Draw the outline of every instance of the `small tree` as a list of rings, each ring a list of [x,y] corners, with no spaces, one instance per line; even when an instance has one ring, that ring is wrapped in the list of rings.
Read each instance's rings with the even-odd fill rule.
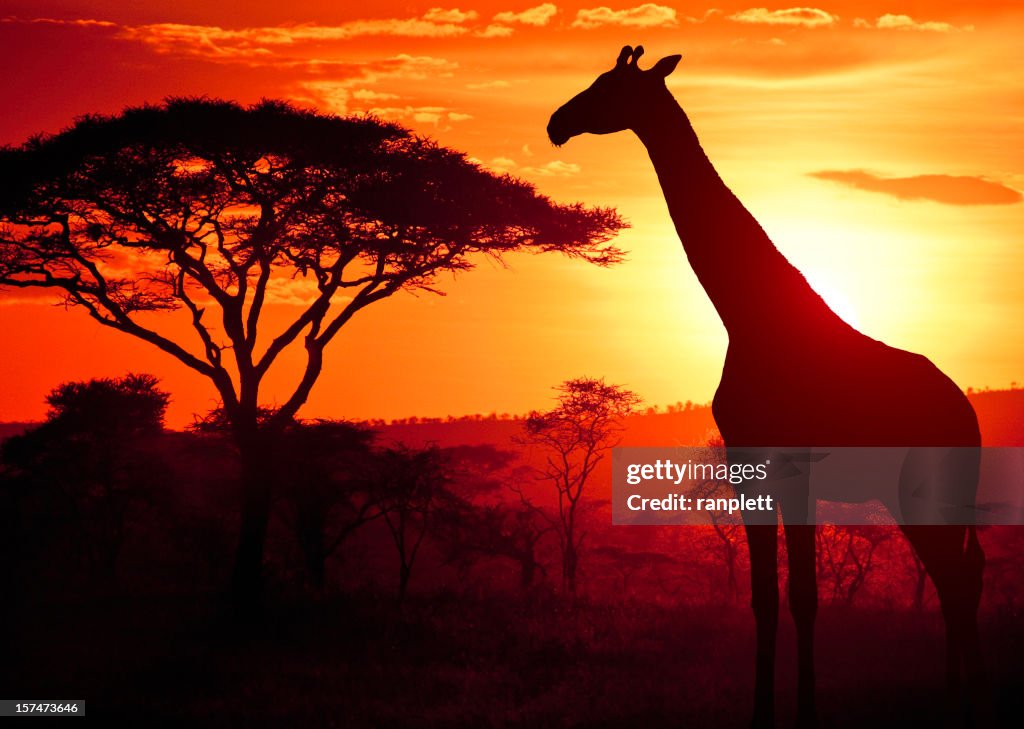
[[[71,540],[64,548],[71,553],[58,557],[84,560],[94,578],[107,582],[115,579],[118,560],[134,520],[152,496],[154,486],[164,472],[159,466],[155,440],[160,435],[170,395],[159,389],[157,377],[145,374],[132,374],[116,379],[107,378],[62,383],[46,397],[50,408],[44,423],[3,443],[3,461],[12,471],[29,498],[24,501],[39,504],[35,538],[60,541],[62,537]]]
[[[522,592],[527,595],[533,587],[538,573],[545,575],[546,571],[538,556],[538,543],[551,527],[532,506],[524,505],[515,506],[502,502],[484,505],[476,505],[464,500],[457,509],[452,509],[442,514],[441,535],[444,540],[445,563],[457,565],[462,577],[482,557],[504,558],[515,563],[519,569],[519,585]]]
[[[830,603],[851,606],[876,565],[875,558],[878,548],[893,538],[895,531],[887,526],[871,525],[850,525],[846,526],[824,525],[816,529],[816,546],[818,558],[818,572],[826,586],[824,591]],[[831,581],[831,591],[827,586]]]
[[[719,553],[726,568],[726,591],[729,601],[735,601],[739,596],[739,587],[737,577],[737,568],[742,546],[745,542],[743,523],[739,516],[730,512],[711,509],[706,512],[711,523],[713,533],[720,549]],[[692,492],[693,498],[712,498],[731,497],[735,492],[733,487],[727,482],[713,479],[706,479],[694,485]],[[725,452],[725,443],[719,435],[707,441],[706,452],[708,460],[714,462],[721,458]]]
[[[580,527],[579,521],[582,511],[582,499],[587,482],[608,451],[619,443],[623,429],[622,420],[633,413],[642,400],[636,394],[618,385],[606,384],[603,379],[580,378],[567,381],[555,388],[559,394],[557,407],[547,412],[531,411],[524,425],[524,433],[517,438],[520,443],[537,447],[542,451],[545,465],[539,469],[541,478],[550,482],[557,492],[558,504],[557,518],[551,522],[558,536],[562,560],[563,588],[572,595],[576,595],[579,552],[586,533]]]
[[[373,489],[367,484],[367,472],[373,459],[371,448],[376,432],[359,424],[337,421],[319,420],[313,422],[293,424],[285,430],[279,443],[277,459],[287,520],[295,535],[312,586],[319,591],[325,586],[327,560],[362,526],[382,516]]]
[[[451,479],[448,462],[444,452],[435,446],[416,449],[400,445],[380,451],[376,459],[375,486],[376,500],[399,556],[399,584],[398,597],[400,604],[405,599],[414,566],[425,538],[433,526],[438,512],[447,511],[451,502],[458,499],[447,489]]]
[[[56,136],[34,138],[18,148],[0,148],[0,286],[53,289],[101,324],[151,343],[210,381],[217,391],[241,461],[243,490],[242,518],[233,585],[238,604],[253,605],[260,592],[263,550],[272,490],[269,446],[305,403],[324,366],[324,349],[358,311],[401,290],[436,290],[441,273],[469,270],[476,253],[497,258],[514,251],[556,251],[603,266],[618,262],[622,252],[607,243],[624,224],[613,210],[554,204],[525,182],[486,172],[459,154],[379,119],[325,116],[268,100],[248,108],[224,101],[177,99],[161,105],[128,109],[114,117],[88,116]],[[269,418],[259,418],[261,385],[283,351],[300,348],[305,360],[284,400]],[[259,328],[265,307],[280,293],[301,305],[292,321],[271,335]],[[195,339],[177,338],[157,329],[153,313],[176,311],[191,327]]]

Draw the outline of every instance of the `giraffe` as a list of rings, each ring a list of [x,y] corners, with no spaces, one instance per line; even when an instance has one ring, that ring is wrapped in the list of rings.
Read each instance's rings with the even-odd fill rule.
[[[687,259],[728,332],[728,348],[712,411],[730,456],[739,447],[879,446],[960,447],[975,455],[981,439],[976,416],[964,393],[926,357],[886,345],[859,332],[833,312],[778,249],[753,216],[723,182],[701,146],[688,118],[664,83],[682,56],[672,54],[645,71],[637,66],[643,47],[623,47],[613,68],[553,113],[546,132],[557,147],[576,135],[633,131],[644,145],[653,164]],[[777,514],[744,517],[751,565],[751,599],[756,631],[753,726],[766,727],[774,723],[774,667],[779,605],[777,564],[778,520],[781,516],[788,555],[790,608],[797,637],[797,726],[816,726],[814,644],[817,595],[813,514],[808,520],[808,491],[799,489],[777,495]],[[974,526],[905,524],[900,526],[936,585],[946,628],[946,690],[951,712],[959,704],[960,682],[965,672],[975,696],[984,676],[978,645],[977,612],[981,594],[984,557]],[[969,501],[973,505],[978,465],[967,463]]]

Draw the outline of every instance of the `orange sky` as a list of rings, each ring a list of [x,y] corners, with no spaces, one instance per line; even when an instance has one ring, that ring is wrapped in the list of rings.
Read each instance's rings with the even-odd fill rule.
[[[929,356],[963,386],[1001,386],[1022,379],[1024,233],[1024,93],[1019,58],[1024,12],[1016,3],[828,2],[805,7],[748,3],[531,2],[413,3],[318,3],[80,2],[6,2],[0,11],[1,143],[18,144],[32,133],[57,131],[79,113],[106,112],[171,95],[212,95],[248,102],[274,96],[340,113],[370,111],[400,121],[489,165],[533,181],[555,199],[616,206],[634,226],[618,240],[630,253],[628,263],[604,271],[552,256],[511,258],[508,270],[487,263],[447,285],[448,297],[400,295],[361,312],[332,345],[324,373],[304,416],[390,417],[524,410],[549,404],[552,385],[570,376],[595,375],[629,385],[651,403],[711,399],[726,345],[723,329],[685,262],[644,150],[631,135],[579,138],[556,150],[543,135],[549,113],[612,65],[620,45],[643,43],[650,61],[680,51],[685,58],[669,82],[723,176],[787,254],[836,308],[870,335]],[[174,396],[170,422],[179,426],[213,405],[214,391],[205,381],[150,347],[92,323],[84,314],[1,291],[0,421],[40,418],[46,391],[63,380],[150,370],[162,377]],[[285,361],[265,389],[268,403],[283,400],[294,373]],[[279,302],[270,316],[282,322],[296,310]]]

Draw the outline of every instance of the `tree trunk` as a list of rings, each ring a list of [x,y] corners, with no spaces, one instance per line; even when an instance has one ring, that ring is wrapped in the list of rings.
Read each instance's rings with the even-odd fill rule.
[[[264,548],[272,494],[274,465],[269,446],[271,441],[262,434],[254,433],[238,439],[240,462],[242,497],[240,532],[232,579],[231,592],[232,604],[237,611],[244,613],[255,613],[261,608],[263,595],[263,566]]]
[[[730,602],[734,603],[738,600],[739,590],[736,575],[736,551],[734,546],[730,542],[726,547],[727,576],[728,586],[728,591]]]
[[[326,556],[322,544],[307,546],[306,562],[311,584],[315,590],[319,592],[324,590],[326,582]]]
[[[326,508],[319,504],[301,504],[296,518],[297,524],[297,536],[303,555],[310,583],[315,590],[322,591],[325,585],[327,551],[324,537]]]
[[[525,593],[529,591],[533,584],[535,576],[536,566],[536,562],[531,558],[520,558],[520,589]]]
[[[400,565],[400,578],[398,598],[398,603],[402,606],[404,603],[406,598],[408,586],[411,575],[411,566],[406,563],[404,559],[403,559]]]
[[[563,563],[563,579],[564,587],[570,595],[576,596],[577,549],[572,540],[572,535],[570,534],[567,540]]]

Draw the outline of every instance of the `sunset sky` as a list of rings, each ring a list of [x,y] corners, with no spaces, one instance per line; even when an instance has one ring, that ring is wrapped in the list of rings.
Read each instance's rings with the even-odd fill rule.
[[[711,400],[718,379],[727,339],[713,309],[687,266],[647,156],[634,136],[582,137],[554,149],[543,132],[552,111],[611,67],[621,45],[645,45],[644,66],[675,52],[684,57],[668,85],[686,109],[713,163],[783,251],[837,310],[870,336],[928,355],[963,387],[1002,387],[1024,379],[1024,202],[1024,82],[1020,53],[1024,8],[1017,2],[826,2],[805,7],[737,2],[462,2],[456,5],[408,2],[152,2],[7,0],[0,5],[0,87],[5,104],[0,120],[0,144],[19,144],[36,132],[57,132],[78,116],[188,94],[254,101],[269,96],[339,114],[372,113],[398,121],[493,168],[527,179],[559,201],[615,206],[633,225],[617,239],[629,261],[606,270],[551,255],[512,257],[506,269],[487,261],[445,285],[448,297],[400,294],[360,312],[329,349],[326,369],[303,415],[310,417],[385,417],[524,411],[551,403],[551,386],[571,376],[593,375],[630,386],[651,404]],[[215,404],[212,386],[165,354],[43,299],[0,290],[0,420],[41,419],[45,393],[61,381],[145,371],[159,375],[174,397],[169,422],[178,427]],[[285,399],[295,373],[285,362],[268,384],[267,404]],[[283,322],[296,311],[281,300],[270,314]]]

